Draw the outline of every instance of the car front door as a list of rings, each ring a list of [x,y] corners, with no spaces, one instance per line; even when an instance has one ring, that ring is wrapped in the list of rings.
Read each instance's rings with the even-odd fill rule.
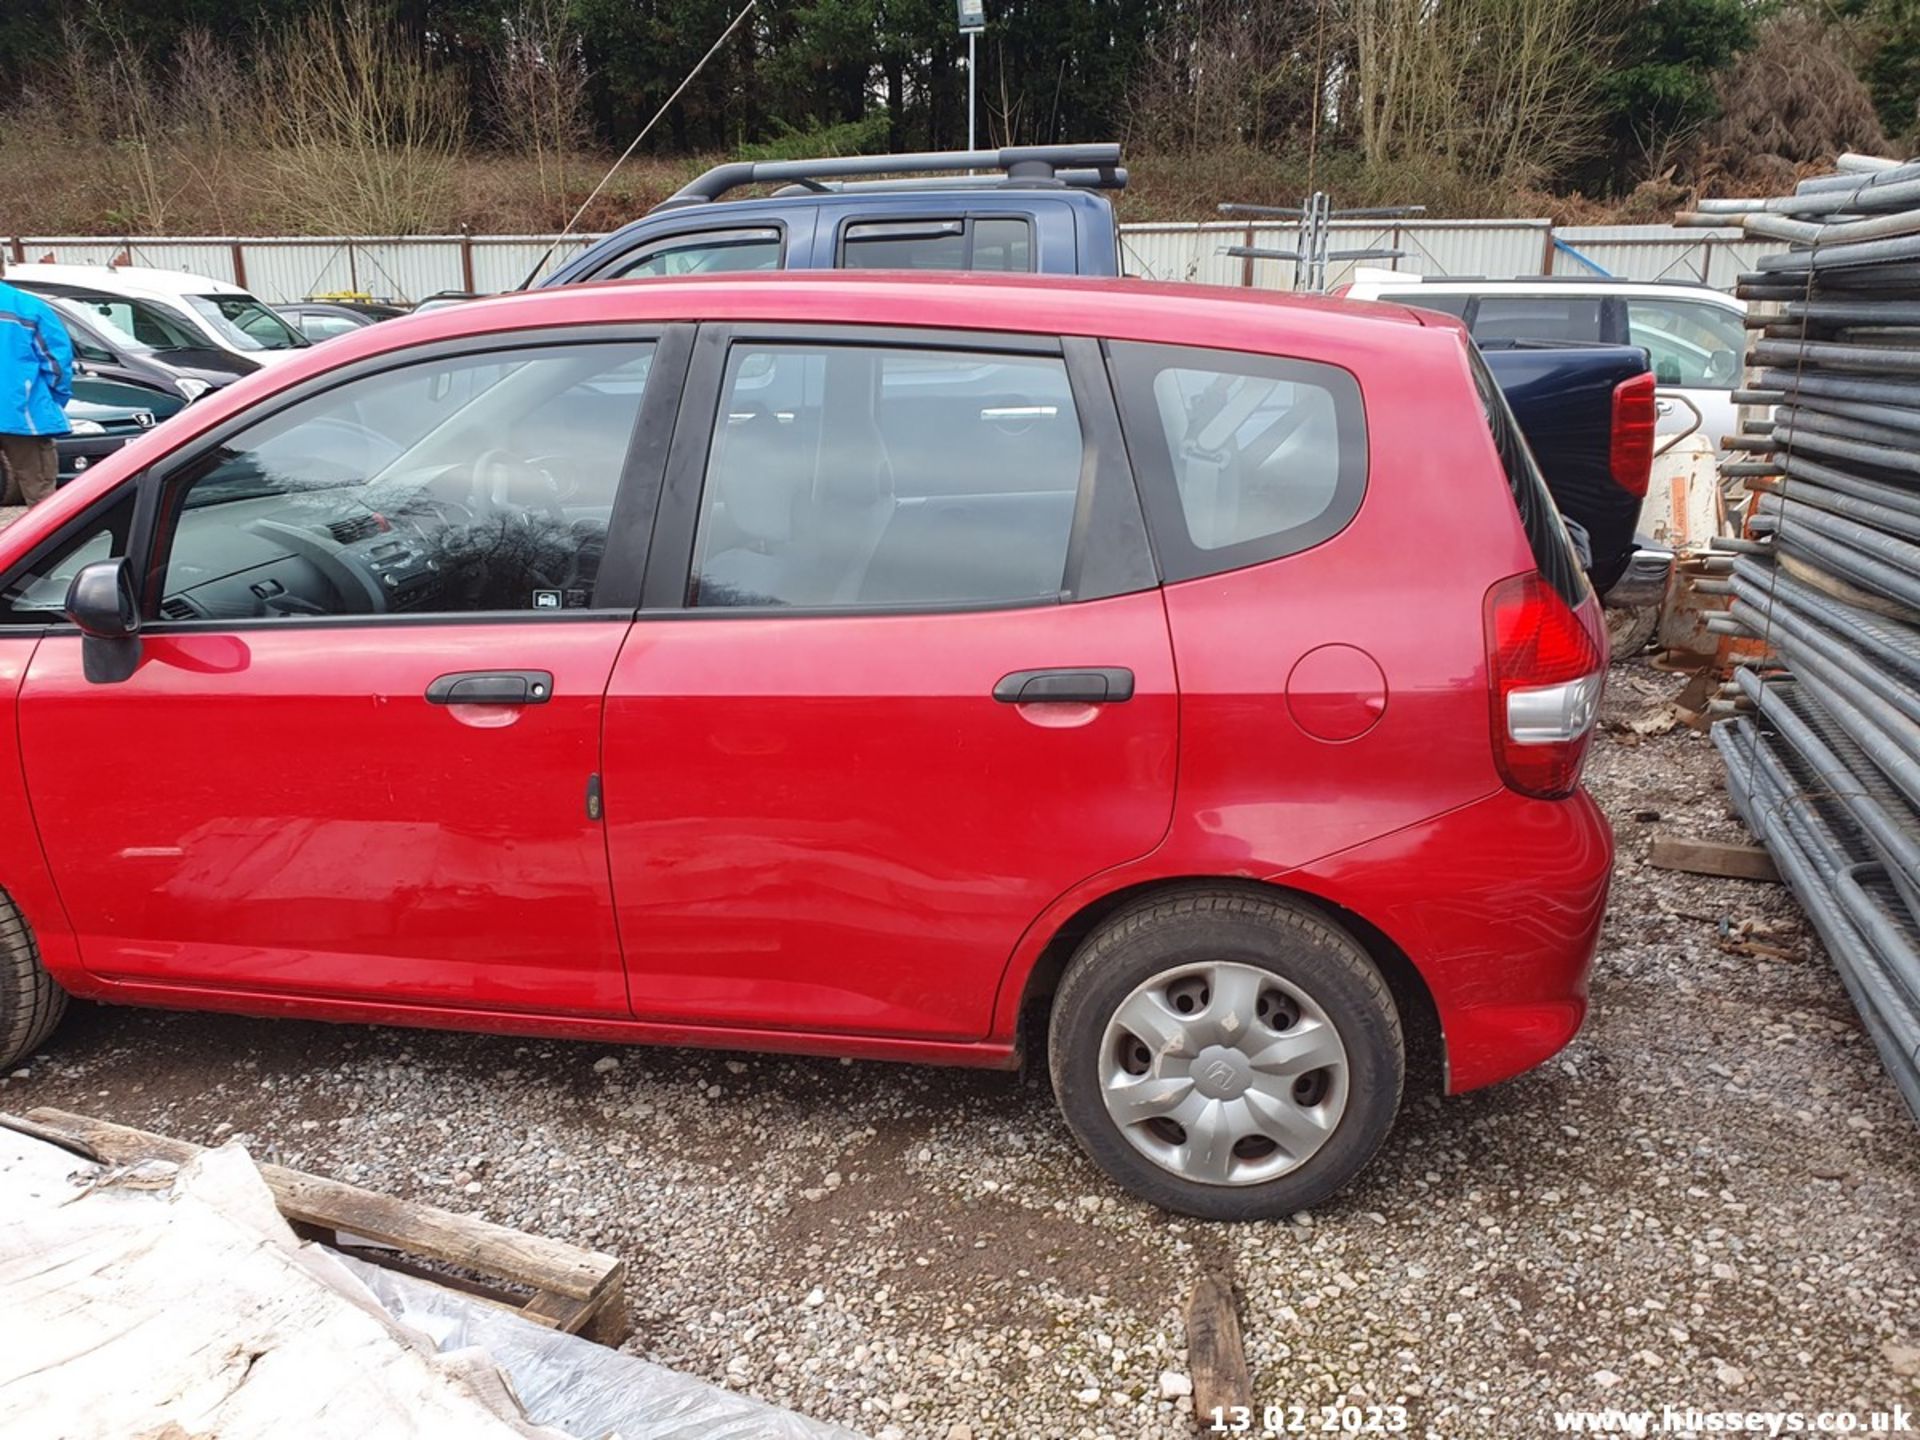
[[[1,599],[14,623],[51,623],[32,658],[19,699],[22,756],[46,855],[86,967],[129,994],[292,996],[473,1011],[627,1014],[597,797],[602,697],[638,597],[638,560],[622,545],[629,495],[648,491],[649,433],[670,418],[689,333],[574,330],[448,344],[324,375],[265,402],[151,467],[135,520],[91,519],[13,574]],[[124,546],[127,533],[146,614],[136,662],[111,672],[57,613],[71,572]]]
[[[648,565],[645,606],[614,668],[605,723],[606,800],[614,892],[637,1017],[707,1026],[978,1040],[987,1034],[997,985],[1020,936],[1052,901],[1092,875],[1152,850],[1168,827],[1173,795],[1177,700],[1166,618],[1106,381],[1093,342],[987,336],[945,338],[882,329],[761,331],[706,328],[697,344]]]

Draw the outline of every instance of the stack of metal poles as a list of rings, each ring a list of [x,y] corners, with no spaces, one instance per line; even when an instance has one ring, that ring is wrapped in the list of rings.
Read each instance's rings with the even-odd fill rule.
[[[1920,164],[1843,155],[1836,173],[1802,181],[1790,196],[1706,201],[1682,223],[1739,225],[1751,236],[1790,242],[1741,278],[1737,293],[1754,304],[1747,385],[1735,398],[1764,410],[1732,438],[1722,478],[1746,480],[1748,539],[1723,542],[1731,558],[1731,612],[1714,625],[1763,641],[1768,657],[1736,671],[1729,718],[1713,727],[1735,805],[1769,852],[1823,939],[1898,1089],[1920,1118]]]

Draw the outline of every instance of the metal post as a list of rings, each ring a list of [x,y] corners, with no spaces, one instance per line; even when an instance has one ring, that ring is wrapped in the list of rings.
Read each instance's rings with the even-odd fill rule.
[[[975,102],[976,78],[977,30],[968,29],[967,35],[969,48],[968,67],[968,150],[976,149]]]

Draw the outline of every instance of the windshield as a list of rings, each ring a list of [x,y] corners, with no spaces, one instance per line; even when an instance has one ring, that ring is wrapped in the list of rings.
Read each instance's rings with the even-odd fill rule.
[[[187,295],[182,298],[210,327],[223,343],[241,351],[282,350],[307,346],[310,342],[275,312],[249,294],[221,294],[217,295]]]
[[[125,338],[138,348],[160,352],[206,348],[205,340],[183,321],[148,302],[101,295],[72,296],[70,303],[85,317]]]

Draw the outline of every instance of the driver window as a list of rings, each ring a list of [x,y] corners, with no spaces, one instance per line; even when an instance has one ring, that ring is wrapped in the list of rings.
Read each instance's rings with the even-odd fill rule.
[[[631,342],[565,345],[430,360],[358,379],[297,403],[230,437],[170,483],[149,592],[159,620],[214,620],[579,609],[591,608],[615,496],[650,369],[652,344]]]
[[[770,271],[780,268],[781,232],[778,228],[766,228],[700,232],[665,239],[643,248],[594,278],[649,278],[746,271]]]

